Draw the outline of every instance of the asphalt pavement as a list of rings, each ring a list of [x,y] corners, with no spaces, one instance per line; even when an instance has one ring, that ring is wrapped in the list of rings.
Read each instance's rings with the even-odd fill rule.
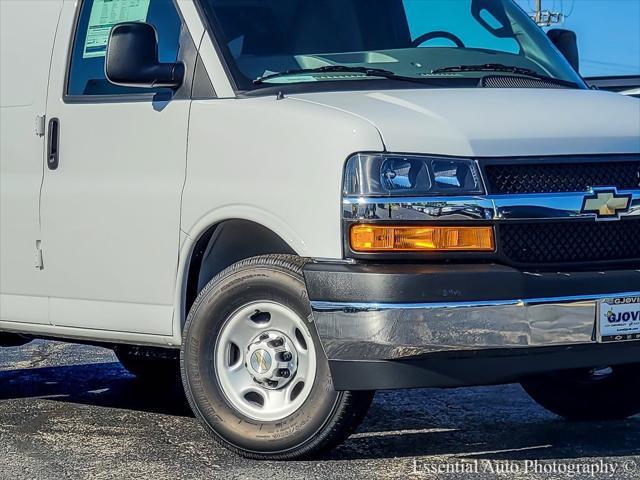
[[[288,462],[259,462],[242,459],[215,444],[203,431],[189,411],[180,391],[146,386],[124,371],[110,350],[71,344],[37,341],[23,347],[0,349],[0,479],[15,480],[64,479],[256,479],[260,480],[414,478],[475,479],[501,478],[512,479],[595,478],[640,479],[640,417],[613,423],[569,423],[542,410],[516,385],[449,390],[428,389],[377,393],[370,412],[361,428],[342,446],[319,460]]]

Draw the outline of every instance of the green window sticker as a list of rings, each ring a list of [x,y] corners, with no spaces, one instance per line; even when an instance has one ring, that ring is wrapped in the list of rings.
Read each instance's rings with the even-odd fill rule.
[[[109,35],[113,26],[119,23],[126,22],[144,22],[146,21],[151,0],[94,0],[91,11],[84,48],[83,58],[105,57]]]

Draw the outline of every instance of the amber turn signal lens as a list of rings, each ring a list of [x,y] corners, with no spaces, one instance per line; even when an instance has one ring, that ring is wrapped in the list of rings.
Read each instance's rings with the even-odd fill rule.
[[[495,251],[495,245],[493,228],[489,226],[475,227],[427,226],[416,227],[412,226],[362,225],[354,225],[350,232],[350,240],[351,248],[357,252],[413,252],[474,251]]]

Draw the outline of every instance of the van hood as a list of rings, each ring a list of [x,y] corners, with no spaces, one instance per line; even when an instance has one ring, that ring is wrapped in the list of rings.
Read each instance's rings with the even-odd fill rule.
[[[373,92],[340,92],[300,94],[289,97],[346,112],[367,120],[378,129],[387,151],[461,156],[492,157],[630,153],[640,153],[640,100],[613,93],[584,90],[552,89],[413,89]]]

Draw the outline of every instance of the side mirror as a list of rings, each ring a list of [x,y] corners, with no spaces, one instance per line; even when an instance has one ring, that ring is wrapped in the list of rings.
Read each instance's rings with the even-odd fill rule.
[[[552,29],[547,32],[547,34],[550,40],[569,62],[576,72],[579,72],[579,54],[576,33],[570,30],[562,29]]]
[[[105,65],[105,73],[107,78],[112,84],[120,86],[146,88],[170,88],[175,90],[182,85],[185,74],[185,69],[183,63],[160,63],[158,59],[158,47],[157,34],[155,28],[149,24],[138,22],[116,24],[111,31],[108,42]]]

